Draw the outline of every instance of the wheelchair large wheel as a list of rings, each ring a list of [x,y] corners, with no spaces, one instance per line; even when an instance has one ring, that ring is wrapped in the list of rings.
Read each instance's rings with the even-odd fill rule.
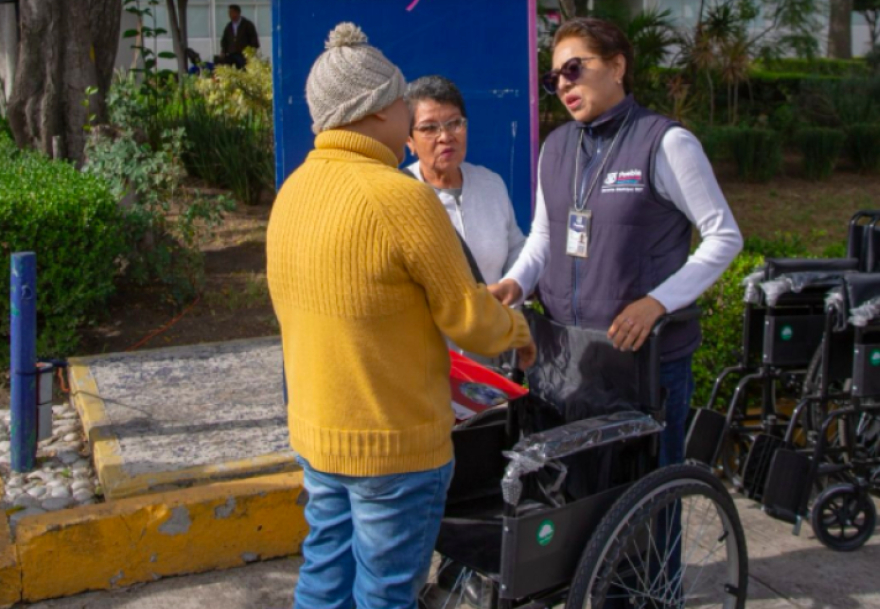
[[[732,499],[722,483],[709,471],[694,465],[675,465],[657,470],[630,488],[603,518],[580,560],[565,609],[654,609],[658,607],[722,607],[726,609],[741,609],[745,607],[748,581],[746,544],[743,529]]]
[[[872,499],[867,493],[860,493],[852,484],[840,484],[829,487],[817,497],[812,509],[811,522],[816,537],[828,548],[838,551],[853,551],[863,546],[871,537],[876,526],[877,516],[876,508]]]

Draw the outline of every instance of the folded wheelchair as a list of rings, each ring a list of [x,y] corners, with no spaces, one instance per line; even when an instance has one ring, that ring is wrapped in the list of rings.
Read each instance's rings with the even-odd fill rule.
[[[773,453],[761,444],[753,451],[753,443],[758,438],[782,438],[789,426],[793,405],[815,384],[817,371],[816,365],[825,324],[825,297],[829,290],[841,285],[844,277],[851,272],[880,272],[880,211],[860,211],[849,222],[847,257],[836,259],[767,259],[765,265],[746,280],[745,306],[739,363],[722,371],[715,381],[707,406],[698,410],[688,433],[686,458],[711,464],[720,463],[725,475],[737,489],[758,500],[765,480],[757,474],[766,470],[768,455]],[[821,413],[812,409],[807,415],[807,425],[796,429],[795,440],[804,445],[821,422]],[[722,414],[715,409],[725,385],[731,379],[738,380]],[[779,406],[788,397],[789,409]]]
[[[437,543],[434,574],[420,596],[421,607],[530,608],[554,607],[647,609],[692,606],[744,607],[747,593],[747,553],[743,530],[734,504],[723,484],[705,467],[692,465],[657,466],[659,438],[664,419],[664,396],[659,383],[660,349],[664,328],[699,315],[694,310],[663,317],[638,353],[616,351],[603,332],[563,326],[534,313],[528,314],[538,349],[538,361],[528,374],[529,395],[511,402],[506,409],[457,428],[453,433],[456,467]]]
[[[762,496],[764,509],[769,515],[794,523],[796,534],[804,518],[811,514],[811,524],[817,538],[829,548],[841,551],[855,550],[868,541],[875,530],[877,517],[876,506],[869,493],[880,491],[880,273],[856,273],[845,276],[843,285],[829,293],[823,341],[816,363],[816,384],[797,406],[782,444],[773,451]],[[799,449],[792,441],[794,428],[805,423],[798,421],[810,413],[818,413],[815,440],[807,449]],[[815,498],[811,497],[811,489],[822,490]]]

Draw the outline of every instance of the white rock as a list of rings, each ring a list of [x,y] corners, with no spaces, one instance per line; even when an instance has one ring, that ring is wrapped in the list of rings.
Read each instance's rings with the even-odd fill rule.
[[[56,454],[56,458],[60,461],[66,465],[71,465],[75,463],[79,460],[79,456],[76,452],[70,451],[63,451]]]
[[[17,496],[13,502],[14,507],[23,507],[27,508],[31,507],[35,507],[39,505],[39,501],[33,497],[26,494],[22,494]]]
[[[74,433],[65,434],[67,435],[63,436],[63,441],[68,442],[73,442],[79,440],[80,436],[79,433],[73,432]]]
[[[52,480],[47,481],[46,486],[51,489],[66,486],[65,481],[57,479],[52,479]]]
[[[12,503],[16,498],[24,493],[23,489],[19,487],[20,488],[11,488],[13,489],[8,488],[4,491],[9,502]]]
[[[72,465],[72,471],[80,471],[89,469],[90,463],[88,460],[80,458]]]
[[[65,423],[61,425],[55,430],[53,435],[60,436],[64,436],[71,433],[77,431],[77,425],[71,424],[65,422]]]
[[[87,469],[74,470],[72,474],[73,479],[78,481],[87,480],[91,480],[91,472]]]
[[[91,490],[92,486],[91,482],[87,480],[80,479],[75,481],[71,484],[71,490],[76,491],[83,489],[87,489]]]
[[[58,415],[68,410],[68,407],[65,405],[57,405],[52,407],[53,414]]]
[[[81,503],[94,499],[94,493],[87,489],[82,489],[77,491],[73,494],[73,498],[76,502]]]
[[[0,441],[0,453],[6,453],[10,451],[11,449],[11,441],[7,441],[3,440],[5,441]]]
[[[38,486],[28,489],[26,492],[28,495],[36,499],[38,499],[46,495],[47,491],[46,487]]]
[[[24,479],[21,474],[14,474],[6,481],[5,485],[7,489],[12,488],[22,487],[24,484]]]
[[[70,489],[65,486],[58,486],[60,487],[55,487],[50,490],[49,493],[52,498],[69,498],[71,495]]]
[[[66,508],[71,505],[73,501],[71,497],[65,497],[61,498],[52,498],[45,500],[42,504],[42,508],[47,511],[53,511],[62,509]]]

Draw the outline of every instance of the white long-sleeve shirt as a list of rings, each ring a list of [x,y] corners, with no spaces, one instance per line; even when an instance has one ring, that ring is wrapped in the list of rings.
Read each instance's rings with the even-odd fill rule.
[[[742,248],[742,236],[701,145],[695,136],[683,128],[673,127],[666,132],[658,148],[652,184],[658,194],[670,200],[699,230],[702,242],[683,267],[672,275],[649,294],[663,305],[668,313],[690,305],[718,279]],[[547,263],[550,247],[550,236],[546,205],[539,177],[536,200],[535,217],[525,246],[514,266],[506,273],[504,279],[513,279],[521,286],[524,296],[531,294],[537,285]]]

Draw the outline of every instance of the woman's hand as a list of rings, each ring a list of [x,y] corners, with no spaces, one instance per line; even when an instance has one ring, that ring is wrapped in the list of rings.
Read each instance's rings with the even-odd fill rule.
[[[521,286],[514,279],[505,279],[500,282],[488,286],[489,292],[504,305],[511,306],[521,300],[523,293]]]
[[[636,351],[644,344],[659,317],[666,313],[665,307],[658,301],[649,295],[630,304],[615,318],[608,332],[608,338],[612,340],[616,349],[623,351]]]

